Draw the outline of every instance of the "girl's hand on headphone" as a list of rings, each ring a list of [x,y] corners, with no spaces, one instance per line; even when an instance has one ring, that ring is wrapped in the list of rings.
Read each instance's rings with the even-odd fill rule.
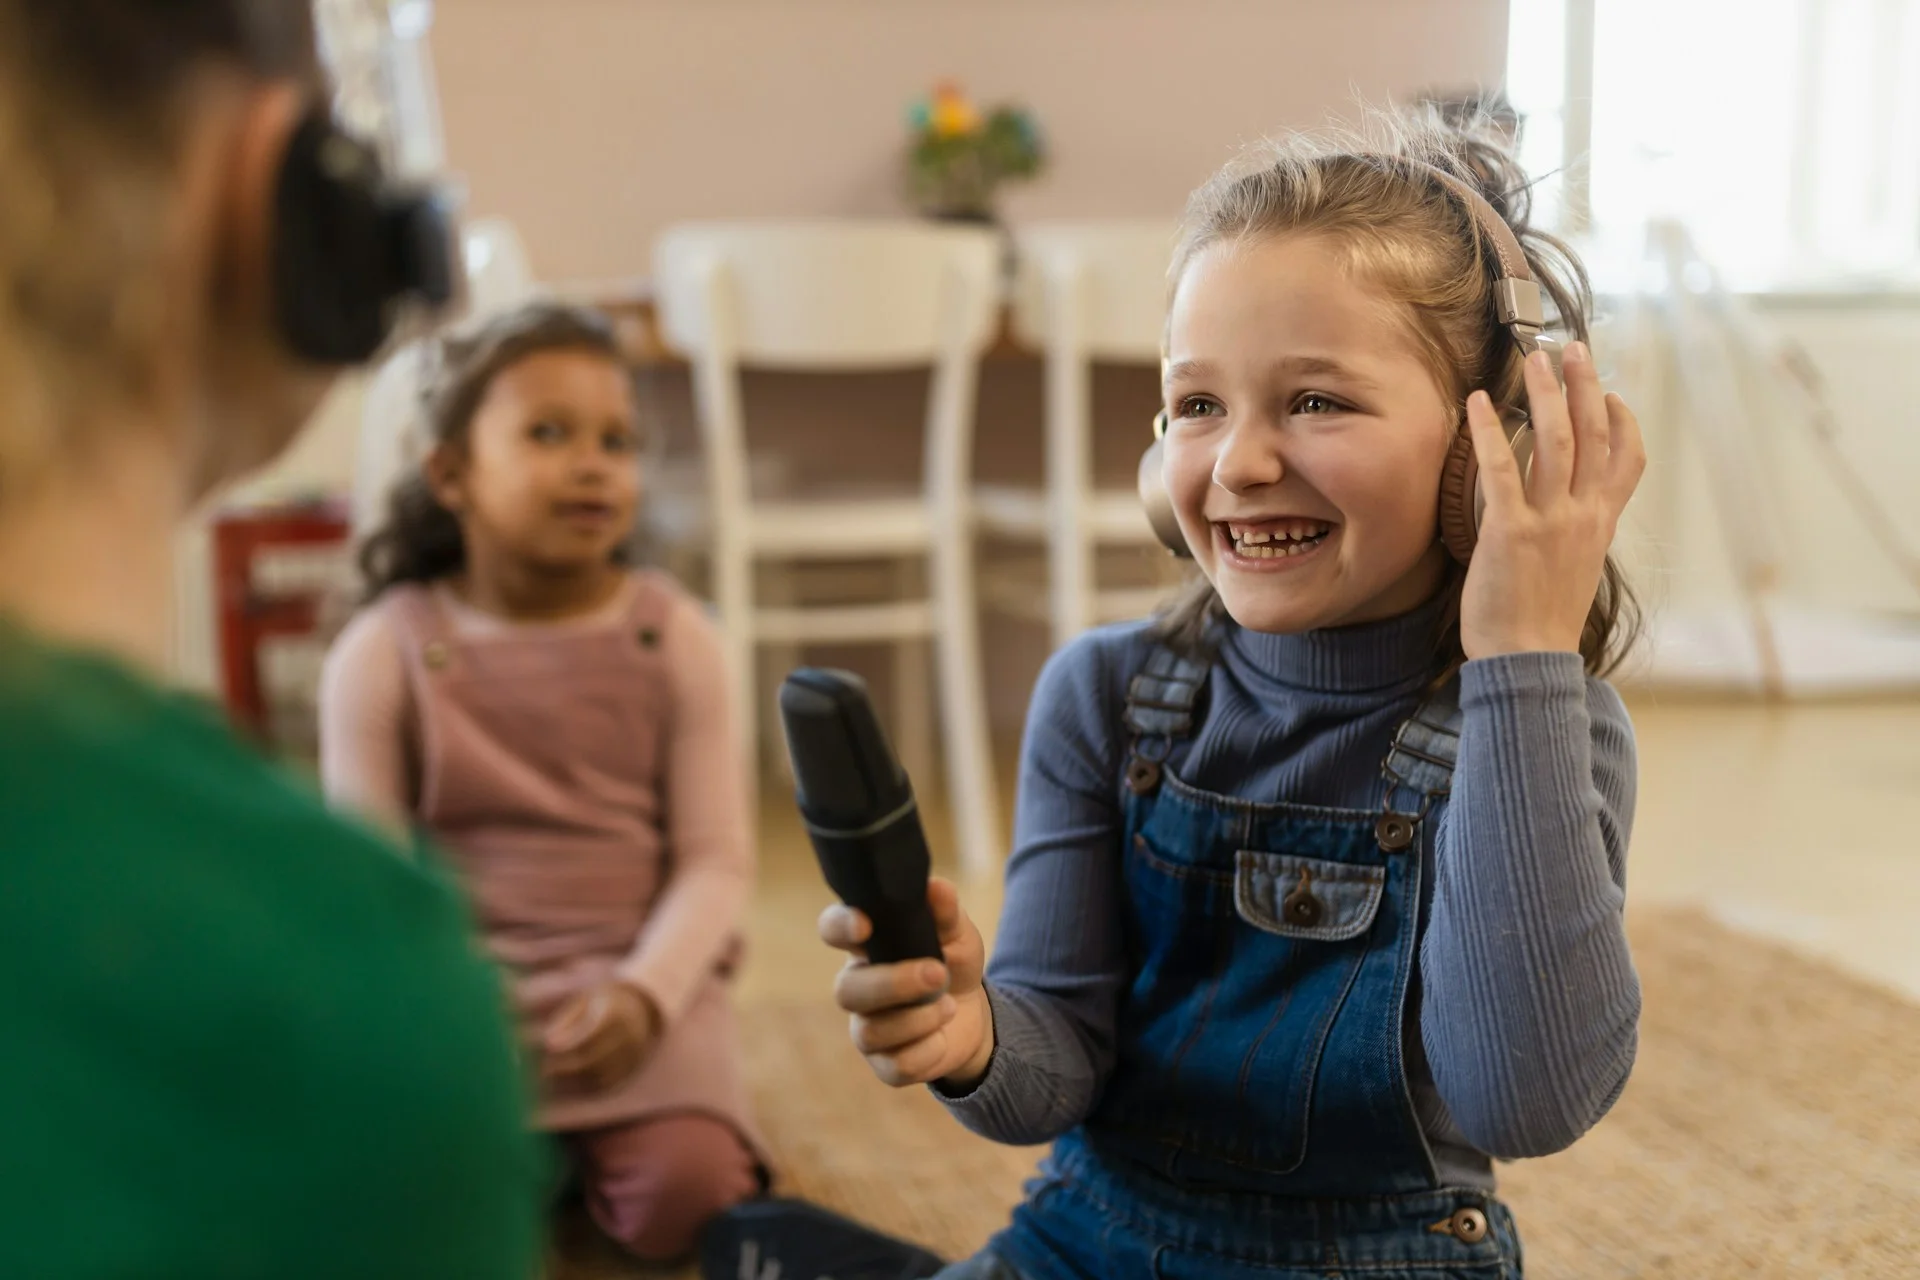
[[[1461,643],[1469,660],[1538,650],[1577,652],[1621,514],[1646,467],[1646,454],[1637,420],[1619,396],[1603,392],[1587,346],[1573,342],[1564,354],[1565,392],[1556,383],[1547,355],[1536,352],[1526,358],[1525,376],[1535,443],[1531,475],[1523,479],[1492,402],[1484,391],[1468,398],[1467,412],[1485,495],[1484,517],[1465,582],[1461,604]]]

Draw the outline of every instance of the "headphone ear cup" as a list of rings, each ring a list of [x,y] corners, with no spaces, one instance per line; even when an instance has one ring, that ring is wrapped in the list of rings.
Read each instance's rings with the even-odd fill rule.
[[[1191,551],[1180,528],[1164,479],[1163,461],[1164,451],[1163,441],[1156,439],[1142,455],[1137,476],[1137,488],[1142,505],[1155,535],[1173,555],[1191,559]]]
[[[1442,542],[1455,560],[1464,565],[1469,562],[1477,540],[1479,497],[1479,469],[1469,428],[1463,423],[1453,440],[1443,467],[1440,484],[1439,521]]]
[[[407,190],[389,183],[376,152],[340,129],[323,103],[310,110],[290,136],[276,181],[271,263],[275,320],[285,341],[298,356],[325,365],[352,365],[374,357],[393,335],[401,303],[413,300],[436,309],[454,302],[463,288],[456,219],[446,194],[435,189]]]
[[[290,136],[277,179],[271,264],[276,322],[285,341],[298,356],[331,366],[355,363],[374,355],[387,338],[387,251],[378,162],[369,151],[338,130],[324,105],[312,109]]]
[[[1443,467],[1440,489],[1440,528],[1442,541],[1452,556],[1462,565],[1469,564],[1477,539],[1485,502],[1479,464],[1474,450],[1470,430],[1463,424],[1453,442]],[[1512,412],[1503,415],[1503,426],[1523,484],[1530,476],[1535,438],[1530,422],[1522,415]]]

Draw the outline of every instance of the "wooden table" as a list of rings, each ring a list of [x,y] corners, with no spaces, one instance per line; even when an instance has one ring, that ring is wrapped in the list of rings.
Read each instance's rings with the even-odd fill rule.
[[[669,346],[662,334],[650,284],[644,280],[614,288],[583,286],[559,290],[562,297],[597,308],[611,317],[631,361],[642,367],[685,367],[689,362]],[[1015,332],[1011,305],[1001,305],[995,337],[983,355],[986,360],[1037,360],[1044,354],[1040,349],[1022,341]]]

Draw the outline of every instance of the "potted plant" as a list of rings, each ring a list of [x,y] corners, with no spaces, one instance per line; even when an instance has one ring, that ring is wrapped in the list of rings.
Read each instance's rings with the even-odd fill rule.
[[[938,83],[930,97],[913,104],[909,114],[910,138],[907,159],[908,194],[916,206],[927,216],[960,221],[995,223],[994,192],[1006,181],[1033,177],[1042,169],[1045,157],[1036,123],[1025,109],[1012,105],[1000,105],[983,114],[952,81]]]

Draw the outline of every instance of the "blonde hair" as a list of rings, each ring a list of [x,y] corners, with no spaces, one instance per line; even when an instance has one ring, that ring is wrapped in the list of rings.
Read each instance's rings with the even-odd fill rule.
[[[1478,190],[1514,231],[1549,308],[1549,325],[1567,339],[1587,340],[1591,293],[1584,269],[1567,244],[1532,227],[1529,183],[1490,115],[1450,118],[1431,106],[1419,112],[1370,112],[1357,132],[1295,133],[1250,147],[1191,196],[1170,273],[1174,292],[1195,256],[1222,242],[1288,236],[1317,238],[1339,255],[1352,275],[1405,307],[1409,333],[1445,399],[1463,420],[1466,395],[1482,388],[1502,407],[1523,403],[1523,355],[1495,311],[1496,258],[1464,204],[1429,171],[1437,168]],[[1617,666],[1637,629],[1637,607],[1622,574],[1610,556],[1579,647],[1588,671],[1603,675]],[[1198,575],[1159,615],[1160,634],[1182,651],[1200,651],[1225,615],[1218,594]],[[1444,679],[1462,664],[1457,610],[1465,570],[1454,564],[1444,588],[1447,601],[1435,650],[1436,676]]]
[[[27,483],[52,459],[87,442],[82,428],[115,406],[139,402],[152,387],[169,306],[160,282],[167,233],[162,214],[175,175],[183,109],[194,77],[210,66],[224,65],[261,75],[318,79],[310,7],[305,0],[178,0],[162,5],[146,0],[0,0],[0,500]]]

